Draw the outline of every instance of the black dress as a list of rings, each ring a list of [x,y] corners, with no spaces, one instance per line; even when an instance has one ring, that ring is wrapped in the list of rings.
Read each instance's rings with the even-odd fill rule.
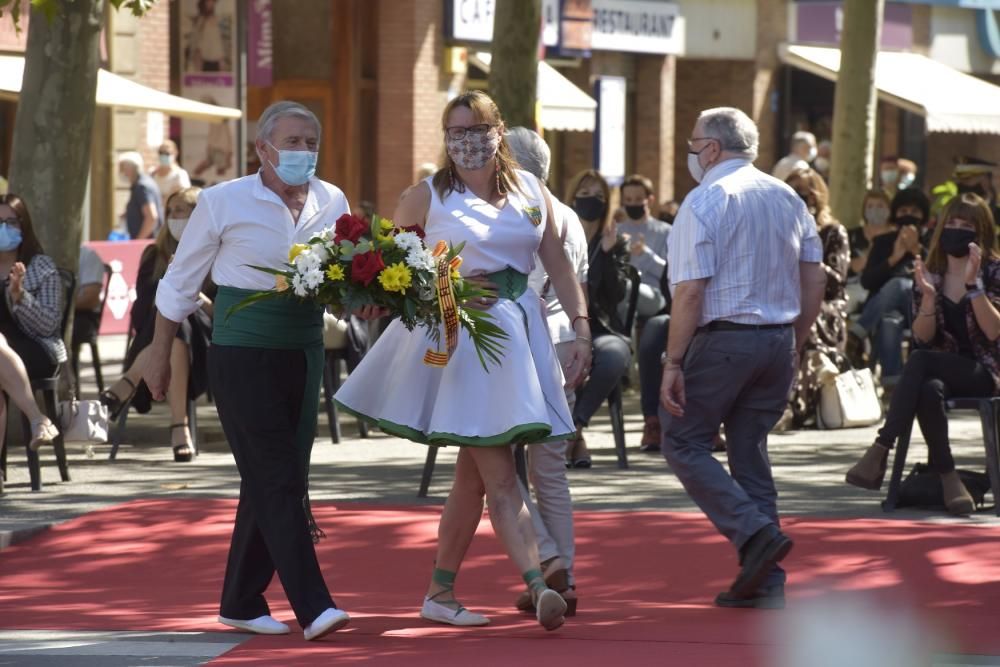
[[[131,326],[135,334],[126,356],[126,367],[130,368],[138,355],[153,339],[157,311],[155,305],[156,290],[161,276],[155,275],[156,259],[156,248],[151,244],[142,256],[137,276],[136,297],[131,313]],[[191,362],[188,389],[188,398],[196,398],[205,392],[208,386],[207,353],[211,341],[212,319],[199,308],[181,323],[175,336],[187,344]],[[152,398],[144,382],[139,382],[131,404],[140,414],[150,411]],[[214,286],[206,280],[206,286],[202,291],[212,299],[216,290]]]

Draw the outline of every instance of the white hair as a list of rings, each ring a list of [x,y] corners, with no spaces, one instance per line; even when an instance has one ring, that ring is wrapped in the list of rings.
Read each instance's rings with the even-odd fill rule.
[[[806,131],[797,131],[792,136],[792,145],[794,146],[800,143],[805,143],[811,147],[816,147],[817,145],[816,137],[813,133]]]
[[[505,133],[504,138],[514,157],[521,167],[544,182],[548,180],[551,157],[551,153],[548,146],[538,133],[524,127],[512,127]]]
[[[318,138],[321,134],[321,126],[315,114],[302,104],[291,101],[279,101],[268,106],[261,115],[258,121],[256,138],[270,141],[275,125],[279,119],[289,117],[303,118],[309,121],[315,126]]]
[[[144,171],[144,162],[141,154],[135,151],[127,151],[118,156],[118,165],[127,164],[133,166],[138,174],[142,174]]]
[[[718,140],[723,151],[744,155],[752,159],[756,159],[758,153],[759,135],[757,127],[751,118],[739,109],[731,107],[719,107],[702,111],[697,119],[702,123],[705,135]]]

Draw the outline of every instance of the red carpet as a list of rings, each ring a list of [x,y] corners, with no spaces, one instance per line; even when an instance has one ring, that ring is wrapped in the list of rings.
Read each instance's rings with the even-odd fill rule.
[[[432,564],[439,508],[341,505],[316,507],[317,520],[329,536],[319,547],[319,559],[338,604],[354,616],[348,629],[316,644],[304,643],[276,580],[269,595],[274,615],[293,624],[292,636],[254,638],[211,664],[225,665],[316,665],[377,659],[379,665],[414,664],[471,664],[611,664],[768,665],[770,636],[760,624],[783,625],[795,619],[795,610],[833,593],[869,593],[886,609],[912,608],[951,638],[956,653],[1000,655],[1000,537],[996,528],[890,520],[787,519],[784,527],[798,542],[789,559],[788,611],[719,610],[710,604],[716,592],[726,588],[737,570],[734,553],[700,514],[655,512],[582,512],[577,514],[579,614],[556,633],[546,633],[509,606],[522,586],[485,519],[460,576],[458,592],[465,606],[492,616],[493,625],[480,629],[459,629],[428,624],[416,616]],[[216,631],[217,602],[235,503],[227,500],[141,500],[89,514],[0,553],[0,629]]]

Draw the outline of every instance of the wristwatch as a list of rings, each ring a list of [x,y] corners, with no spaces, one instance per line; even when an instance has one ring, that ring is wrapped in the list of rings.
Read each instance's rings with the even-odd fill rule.
[[[980,291],[984,290],[984,283],[981,276],[977,276],[975,283],[969,283],[965,284],[965,289],[968,291]]]
[[[681,364],[677,362],[670,357],[667,352],[661,353],[660,361],[662,366],[675,366],[679,367]]]

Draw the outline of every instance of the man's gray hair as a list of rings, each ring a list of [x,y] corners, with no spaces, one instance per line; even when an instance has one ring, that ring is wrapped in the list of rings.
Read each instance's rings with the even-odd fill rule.
[[[732,107],[719,107],[702,111],[698,119],[702,124],[705,135],[718,140],[723,151],[740,154],[755,160],[758,154],[759,136],[757,127],[753,120],[742,111]]]
[[[816,136],[812,133],[807,131],[797,131],[792,136],[791,142],[793,147],[794,146],[800,143],[805,143],[812,148],[817,146]]]
[[[551,157],[550,149],[544,140],[534,131],[524,127],[514,127],[507,130],[504,138],[514,157],[521,167],[545,183],[548,179]]]
[[[134,167],[138,175],[141,175],[144,171],[144,162],[141,154],[135,151],[127,151],[118,156],[118,164],[128,164]]]
[[[256,138],[270,141],[276,123],[280,118],[292,117],[305,118],[314,124],[318,138],[321,134],[321,125],[315,114],[306,107],[299,103],[291,101],[279,101],[266,108],[258,120]]]

